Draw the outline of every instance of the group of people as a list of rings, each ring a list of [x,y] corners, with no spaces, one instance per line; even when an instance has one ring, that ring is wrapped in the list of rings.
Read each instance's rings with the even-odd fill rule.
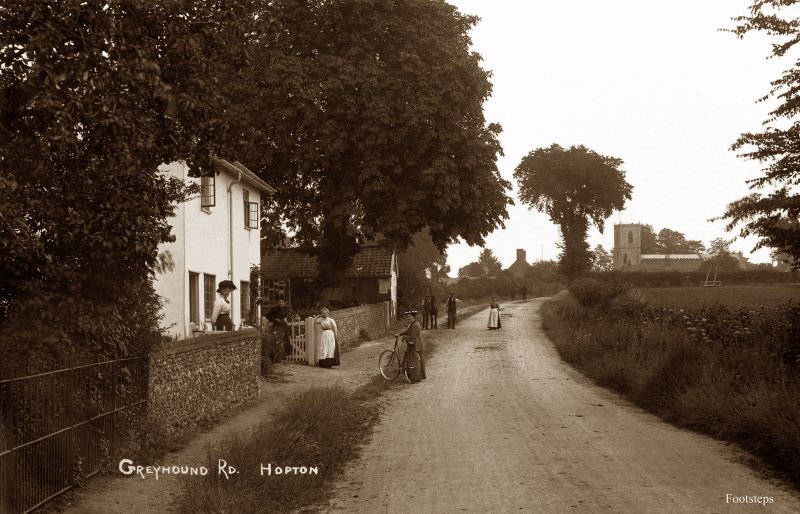
[[[425,363],[425,345],[421,333],[426,327],[425,325],[433,319],[431,327],[436,330],[436,309],[431,309],[432,301],[436,302],[433,296],[426,296],[423,305],[423,324],[421,325],[418,319],[419,310],[411,310],[404,313],[407,317],[409,324],[405,331],[392,334],[395,336],[404,336],[407,343],[411,344],[420,356],[420,380],[426,380]],[[488,327],[491,331],[501,328],[500,312],[501,308],[495,296],[493,296],[490,303]],[[447,303],[448,323],[448,328],[455,329],[457,304],[460,300],[456,298],[454,293],[450,293]],[[425,315],[427,311],[428,316]]]
[[[434,295],[426,295],[423,300],[421,309],[422,313],[422,319],[421,330],[425,330],[438,329],[438,319],[439,305]],[[455,329],[457,304],[462,301],[456,298],[454,293],[451,292],[449,297],[446,302],[447,322],[447,328],[451,329]]]
[[[418,318],[419,310],[406,311],[409,324],[405,331],[395,335],[405,336],[406,341],[414,345],[421,358],[420,378],[425,380],[425,346],[421,334],[421,330],[438,329],[438,306],[434,295],[427,295],[422,303],[423,321],[420,325]],[[320,367],[327,368],[340,365],[339,345],[337,339],[337,326],[328,309],[322,308],[318,317],[322,333],[318,363]],[[212,316],[212,324],[216,330],[232,330],[231,307],[229,296],[237,288],[231,280],[223,280],[216,291],[220,294],[215,301]],[[266,319],[273,323],[280,333],[284,355],[291,354],[292,348],[288,323],[289,309],[282,297],[265,315]],[[448,329],[455,329],[457,305],[460,301],[451,291],[446,304]],[[490,305],[488,328],[494,330],[501,328],[500,305],[493,295]]]
[[[322,308],[317,318],[322,332],[320,342],[318,363],[319,367],[328,368],[340,365],[340,354],[338,342],[338,329],[335,320],[330,317],[330,312],[328,308]],[[281,334],[281,338],[284,356],[292,355],[293,350],[288,322],[289,308],[281,297],[275,306],[266,313],[265,318],[273,324]]]

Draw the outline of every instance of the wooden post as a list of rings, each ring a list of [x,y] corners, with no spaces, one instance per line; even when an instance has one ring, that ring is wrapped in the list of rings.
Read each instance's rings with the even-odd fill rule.
[[[307,361],[309,365],[315,366],[317,362],[316,342],[315,331],[315,321],[313,317],[308,317],[305,321],[305,341]]]
[[[390,326],[391,316],[391,301],[384,301],[384,325],[386,331],[390,330],[391,324]]]

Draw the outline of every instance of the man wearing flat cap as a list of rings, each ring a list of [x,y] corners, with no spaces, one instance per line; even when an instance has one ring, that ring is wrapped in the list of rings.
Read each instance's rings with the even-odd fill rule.
[[[421,326],[417,318],[418,311],[412,310],[404,313],[408,316],[410,323],[405,331],[395,335],[405,336],[406,341],[415,343],[415,348],[420,357],[421,362],[420,371],[420,380],[425,380],[426,376],[425,368],[424,345],[421,334]]]

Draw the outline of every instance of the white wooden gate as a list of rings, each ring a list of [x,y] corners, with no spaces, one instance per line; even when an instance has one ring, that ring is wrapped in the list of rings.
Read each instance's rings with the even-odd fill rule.
[[[291,351],[286,357],[288,361],[293,362],[306,363],[316,365],[316,360],[314,318],[310,317],[305,320],[292,321],[288,323],[290,333]]]

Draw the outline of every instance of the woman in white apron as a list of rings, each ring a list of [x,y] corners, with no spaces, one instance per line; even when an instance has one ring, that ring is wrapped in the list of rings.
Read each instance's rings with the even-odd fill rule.
[[[492,297],[490,305],[488,328],[492,330],[501,328],[500,313],[500,307],[496,300],[496,298]]]
[[[338,345],[336,341],[337,337],[337,327],[335,321],[329,317],[329,310],[323,307],[321,314],[320,326],[322,330],[320,345],[319,366],[329,368],[340,364],[339,359]]]

